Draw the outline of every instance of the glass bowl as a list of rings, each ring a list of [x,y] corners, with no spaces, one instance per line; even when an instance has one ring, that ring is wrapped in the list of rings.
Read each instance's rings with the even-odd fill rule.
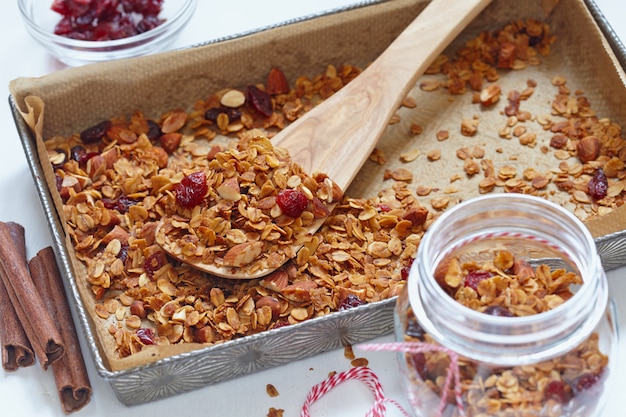
[[[162,10],[158,17],[166,20],[162,24],[143,33],[126,38],[106,41],[91,41],[71,39],[54,34],[54,29],[57,23],[62,19],[61,15],[51,9],[53,0],[18,0],[18,5],[28,31],[36,41],[59,60],[67,65],[74,66],[151,54],[165,49],[176,38],[192,16],[197,4],[197,0],[164,0],[162,6]]]

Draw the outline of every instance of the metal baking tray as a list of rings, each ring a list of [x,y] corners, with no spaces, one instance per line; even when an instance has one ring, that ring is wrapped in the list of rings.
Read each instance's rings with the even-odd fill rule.
[[[34,137],[21,116],[12,97],[8,98],[15,122],[49,226],[55,251],[70,299],[75,308],[74,313],[79,327],[85,334],[91,356],[99,375],[110,383],[118,399],[127,406],[152,401],[260,370],[276,366],[346,345],[355,344],[392,332],[395,298],[309,320],[305,322],[186,353],[162,359],[150,364],[120,371],[109,371],[95,341],[95,336],[90,317],[82,304],[65,243],[65,234],[50,193],[46,184]],[[626,231],[620,231],[595,239],[603,262],[606,269],[612,269],[626,264]],[[622,67],[626,66],[626,50],[613,31],[593,0],[584,0],[585,4],[603,32]],[[385,2],[367,1],[345,9],[333,10],[330,14],[342,13],[346,10]],[[324,18],[325,14],[312,16],[263,29],[268,30],[310,19]],[[229,37],[208,43],[225,41],[234,37]],[[250,32],[239,36],[251,36]]]

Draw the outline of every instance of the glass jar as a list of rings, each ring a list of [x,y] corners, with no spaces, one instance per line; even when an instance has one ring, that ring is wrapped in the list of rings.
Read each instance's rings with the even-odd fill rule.
[[[617,331],[614,308],[609,301],[607,281],[592,237],[583,224],[568,211],[544,199],[518,194],[494,194],[473,199],[453,207],[434,222],[422,239],[405,288],[399,298],[395,310],[395,337],[402,347],[398,358],[409,401],[416,416],[455,416],[586,417],[599,415],[610,385],[611,370],[617,357]]]

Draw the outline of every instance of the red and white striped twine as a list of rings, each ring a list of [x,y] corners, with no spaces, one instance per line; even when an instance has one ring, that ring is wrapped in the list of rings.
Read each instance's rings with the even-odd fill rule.
[[[301,417],[310,417],[309,409],[312,404],[321,398],[339,384],[352,379],[359,380],[367,385],[374,395],[374,403],[364,417],[386,417],[386,403],[390,403],[396,406],[406,417],[411,416],[399,403],[392,399],[386,397],[379,379],[371,369],[366,367],[354,367],[346,371],[335,374],[313,387],[307,396],[301,412]],[[411,353],[438,352],[445,352],[450,357],[450,363],[442,391],[439,407],[437,411],[437,416],[441,417],[447,404],[447,394],[453,379],[456,404],[461,417],[465,417],[465,412],[462,400],[461,391],[460,374],[457,354],[449,349],[433,344],[418,342],[404,342],[400,343],[365,344],[357,346],[359,349],[371,351],[391,351]]]
[[[313,387],[310,391],[303,406],[301,413],[301,417],[310,417],[309,409],[312,404],[321,398],[335,387],[340,384],[348,380],[354,379],[362,381],[367,385],[374,395],[374,403],[365,416],[368,417],[384,417],[386,414],[386,403],[390,403],[398,407],[405,417],[410,417],[409,413],[403,409],[401,405],[394,400],[385,397],[382,386],[379,379],[369,367],[353,367],[346,371],[335,374]]]
[[[449,349],[442,346],[430,343],[416,342],[399,342],[395,343],[369,344],[358,345],[358,349],[373,351],[380,351],[384,350],[409,353],[442,352],[446,353],[449,357],[450,361],[442,391],[437,416],[442,416],[447,403],[447,393],[454,378],[454,389],[456,405],[460,416],[465,417],[465,411],[462,399],[460,376],[460,372],[458,362],[459,357],[457,353]]]

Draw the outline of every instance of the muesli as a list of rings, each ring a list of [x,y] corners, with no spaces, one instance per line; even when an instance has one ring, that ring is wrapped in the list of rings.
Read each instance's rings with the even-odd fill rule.
[[[487,416],[531,415],[540,416],[583,415],[586,408],[595,401],[608,374],[608,356],[601,351],[598,332],[593,332],[586,340],[563,355],[541,362],[509,367],[484,364],[464,357],[459,357],[460,393],[467,416]],[[560,306],[574,295],[573,287],[584,283],[576,272],[543,264],[534,266],[504,249],[490,254],[489,258],[480,262],[469,260],[464,262],[457,257],[447,258],[435,277],[444,290],[459,303],[473,310],[486,314],[503,317],[520,317],[544,313]],[[404,356],[409,366],[410,381],[422,395],[423,400],[437,402],[441,396],[451,399],[455,395],[442,389],[452,362],[446,351],[427,351],[420,353],[411,353]],[[409,307],[404,341],[435,344],[435,340],[422,329]],[[444,415],[460,415],[459,410]]]
[[[190,109],[171,109],[153,121],[138,111],[132,115],[107,120],[70,137],[47,138],[46,144],[63,204],[63,215],[77,258],[86,264],[88,282],[97,301],[94,313],[107,322],[119,357],[127,357],[149,345],[189,343],[213,344],[299,322],[353,306],[383,300],[399,294],[423,232],[437,215],[460,199],[454,197],[466,178],[484,177],[474,192],[525,192],[549,198],[566,195],[581,219],[603,214],[623,203],[625,153],[619,125],[596,117],[582,92],[571,92],[562,76],[552,79],[558,91],[546,116],[524,111],[524,101],[533,95],[537,84],[529,79],[525,90],[507,92],[507,103],[497,132],[505,141],[517,140],[521,146],[541,154],[553,153],[558,161],[548,173],[533,169],[532,162],[511,158],[509,164],[500,166],[488,158],[485,146],[468,144],[451,151],[452,128],[436,133],[442,149],[429,149],[427,162],[434,167],[451,153],[463,162],[461,170],[451,169],[442,174],[450,185],[440,188],[421,183],[409,164],[423,164],[417,149],[402,154],[400,165],[391,167],[384,152],[378,148],[369,159],[385,167],[384,186],[365,197],[342,195],[322,173],[304,173],[288,164],[288,154],[271,146],[271,136],[360,74],[359,67],[329,65],[323,74],[288,81],[277,67],[270,70],[266,81],[243,88],[230,86],[190,105]],[[475,105],[493,113],[503,91],[497,87],[501,71],[518,71],[539,64],[555,40],[546,24],[531,20],[520,21],[470,40],[456,57],[439,57],[417,87],[437,95],[442,86],[455,96],[473,90]],[[189,256],[206,256],[223,261],[229,249],[241,244],[246,256],[230,260],[244,266],[254,255],[272,257],[272,251],[255,247],[253,241],[303,244],[301,251],[282,254],[292,259],[281,270],[261,279],[234,281],[209,276],[165,254],[161,245],[172,241]],[[277,208],[278,194],[286,188],[306,195],[306,207],[293,216],[285,215],[285,208]],[[317,234],[298,237],[298,226],[325,213],[315,201],[338,203]],[[185,183],[198,183],[202,200],[187,209],[178,204]],[[480,136],[484,128],[478,118],[462,118],[457,129],[465,138]],[[530,131],[531,122],[553,137],[551,146],[537,146],[537,134]],[[420,112],[420,103],[407,96],[403,110]],[[424,135],[419,124],[411,124],[408,136]],[[266,174],[277,167],[279,174]]]

